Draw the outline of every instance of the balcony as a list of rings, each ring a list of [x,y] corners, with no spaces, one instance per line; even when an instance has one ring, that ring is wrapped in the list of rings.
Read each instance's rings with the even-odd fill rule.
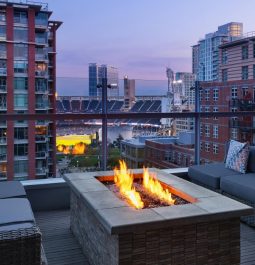
[[[35,108],[37,110],[45,110],[49,108],[49,107],[48,103],[37,102]]]
[[[4,181],[7,180],[7,172],[0,172],[0,181]]]
[[[46,54],[37,54],[36,52],[35,56],[35,60],[38,61],[48,61],[48,55]]]
[[[0,104],[0,110],[5,111],[7,110],[7,104],[5,102],[4,104]]]
[[[5,145],[7,142],[7,137],[5,136],[1,136],[0,139],[0,145]]]
[[[239,109],[237,110],[244,111],[254,111],[255,109],[255,102],[251,100],[237,99],[232,99],[230,102],[230,107],[237,108]]]
[[[246,121],[234,119],[235,120],[231,119],[229,123],[230,123],[229,126],[231,128],[235,128],[239,129],[244,132],[246,131],[247,132],[255,132],[255,124],[251,121]]]
[[[37,152],[36,153],[36,159],[46,158],[48,156],[46,152],[47,151],[39,151]]]
[[[46,168],[36,168],[36,174],[39,175],[43,175],[47,174],[47,172]]]
[[[0,153],[0,162],[6,162],[7,160],[7,154],[6,153],[2,153],[1,155]]]
[[[35,76],[38,77],[48,78],[48,74],[47,71],[43,71],[37,70],[35,72]]]
[[[0,68],[0,76],[6,76],[7,74],[7,68]]]
[[[57,130],[68,134],[73,131],[78,134],[85,134],[91,128],[103,128],[101,140],[92,147],[87,148],[90,154],[85,157],[76,156],[72,161],[68,168],[63,160],[63,170],[69,170],[72,172],[92,171],[113,168],[113,160],[114,154],[118,148],[118,141],[109,143],[104,137],[105,129],[108,131],[108,139],[113,131],[116,134],[120,133],[124,137],[126,137],[125,130],[127,126],[132,126],[133,131],[139,135],[139,132],[145,134],[151,132],[157,134],[161,133],[167,135],[167,132],[159,130],[161,119],[192,119],[194,127],[197,129],[197,122],[206,117],[208,122],[216,116],[219,120],[223,117],[239,116],[240,117],[253,115],[255,113],[249,112],[219,112],[215,113],[211,112],[204,113],[190,112],[175,113],[161,112],[159,105],[160,100],[148,99],[137,99],[137,104],[133,109],[126,112],[122,111],[121,106],[117,99],[107,101],[108,109],[108,113],[102,112],[103,107],[101,101],[97,99],[80,99],[74,98],[69,101],[65,99],[57,102],[58,109],[64,109],[64,114],[48,114],[40,113],[31,115],[29,114],[19,114],[19,118],[14,114],[8,114],[4,116],[0,116],[5,123],[8,120],[36,120],[36,124],[48,124],[48,120],[52,123],[56,121],[58,125]],[[62,264],[70,262],[78,264],[89,264],[87,258],[83,253],[79,245],[70,231],[70,189],[62,178],[55,178],[57,179],[33,180],[23,181],[29,199],[32,205],[37,222],[43,234],[43,244],[49,264]],[[241,265],[251,265],[254,258],[255,244],[251,243],[247,238],[255,235],[255,230],[241,223]],[[53,146],[48,149],[40,149],[41,151],[36,152],[36,160],[46,160],[46,165],[51,165],[47,168],[39,168],[37,163],[36,172],[36,176],[43,178],[48,174],[54,170],[53,163],[54,158],[51,156],[55,153],[48,150],[54,150]],[[171,173],[179,176],[186,180],[188,179],[187,173],[187,169],[177,168],[179,169],[171,169]],[[181,165],[181,160],[178,156],[177,150],[172,164],[176,166]],[[37,135],[35,139],[39,142],[45,140],[45,136]],[[90,163],[94,163],[93,167],[87,166],[85,162],[82,167],[83,160],[90,160]],[[53,136],[53,124],[50,124],[48,134]],[[15,175],[15,179],[28,178],[28,176]],[[184,147],[180,144],[177,144],[178,151]],[[158,156],[159,153],[156,148],[153,154]],[[192,157],[196,156],[193,149]],[[103,168],[105,161],[107,168]],[[57,176],[60,176],[61,172],[57,172]],[[200,137],[196,134],[196,139]],[[166,144],[162,143],[166,149]],[[187,159],[184,164],[188,164]],[[65,126],[69,128],[62,128]],[[106,143],[105,147],[102,145]]]
[[[44,86],[36,86],[35,89],[35,93],[38,94],[44,94],[48,93],[48,88]]]
[[[36,135],[35,140],[37,141],[35,142],[40,142],[44,143],[47,142],[47,136],[43,135]]]
[[[7,93],[7,85],[0,85],[0,93],[5,94]]]

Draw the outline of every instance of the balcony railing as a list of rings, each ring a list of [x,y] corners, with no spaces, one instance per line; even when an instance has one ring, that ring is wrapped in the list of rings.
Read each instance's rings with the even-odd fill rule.
[[[7,142],[7,137],[5,136],[0,136],[0,144],[6,144]]]
[[[47,109],[49,107],[48,103],[45,103],[37,102],[35,108],[38,109]]]
[[[46,168],[36,168],[36,174],[46,174],[47,172]]]
[[[238,108],[238,110],[243,111],[254,111],[255,109],[255,102],[251,100],[239,99],[232,99],[230,102],[230,107],[234,108]]]
[[[0,85],[0,93],[6,93],[7,91],[7,85]]]
[[[0,180],[6,180],[7,178],[7,172],[0,172]]]
[[[7,68],[0,68],[0,76],[6,76],[7,74]]]
[[[0,154],[0,161],[2,162],[3,161],[7,161],[7,154]]]
[[[255,126],[254,122],[250,121],[246,121],[235,119],[231,119],[229,123],[229,127],[232,128],[236,128],[241,130],[242,131],[255,131]]]
[[[47,71],[42,71],[36,70],[35,72],[35,76],[38,77],[47,77],[48,74]]]
[[[36,142],[46,142],[47,139],[46,136],[38,135],[37,134],[35,138]]]
[[[36,158],[45,158],[46,156],[46,150],[44,151],[40,151],[36,152]]]

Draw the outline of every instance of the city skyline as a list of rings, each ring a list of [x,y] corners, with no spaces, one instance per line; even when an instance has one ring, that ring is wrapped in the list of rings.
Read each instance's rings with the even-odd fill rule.
[[[127,3],[110,0],[106,2],[98,1],[76,0],[76,6],[70,9],[70,2],[63,3],[59,8],[59,1],[48,0],[49,8],[56,10],[53,16],[65,22],[59,33],[58,70],[57,77],[88,77],[87,69],[89,63],[97,62],[116,66],[120,71],[120,77],[126,74],[135,79],[160,80],[165,80],[165,67],[169,66],[178,71],[184,71],[191,72],[191,46],[206,34],[215,30],[219,25],[234,21],[244,23],[244,33],[254,30],[252,8],[255,4],[247,1],[247,5],[242,1],[238,0],[214,1],[213,7],[209,2],[198,0],[195,5],[189,1],[185,0],[173,3],[162,1],[142,0],[138,2],[132,1]],[[199,6],[199,17],[197,11]]]

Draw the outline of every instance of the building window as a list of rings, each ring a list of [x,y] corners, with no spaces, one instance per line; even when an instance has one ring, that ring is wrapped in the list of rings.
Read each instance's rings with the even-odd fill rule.
[[[219,130],[218,125],[213,125],[213,138],[217,139],[218,137],[218,132]]]
[[[199,91],[199,98],[201,102],[203,98],[203,90],[201,88]]]
[[[28,42],[28,29],[23,27],[14,27],[14,41],[17,41]]]
[[[0,25],[0,39],[6,39],[6,26],[4,25]]]
[[[7,55],[7,50],[6,43],[0,43],[0,58],[5,59]]]
[[[213,100],[216,101],[218,100],[219,96],[219,89],[218,88],[214,88],[213,91]]]
[[[178,153],[177,156],[177,164],[180,165],[181,165],[181,153]]]
[[[28,95],[26,94],[14,94],[14,107],[15,109],[22,108],[27,109],[28,105]]]
[[[253,65],[253,79],[255,79],[255,65]]]
[[[14,79],[14,90],[28,90],[28,78],[16,77]]]
[[[213,144],[213,154],[218,154],[219,148],[218,144]]]
[[[205,143],[205,150],[206,152],[210,152],[210,143]]]
[[[242,80],[248,80],[248,66],[242,66]]]
[[[248,59],[248,45],[244,45],[246,46],[242,46],[242,60]]]
[[[226,49],[223,49],[222,52],[222,64],[227,64],[228,58],[228,54]]]
[[[242,90],[243,98],[244,98],[249,94],[249,90],[248,87],[243,87]]]
[[[222,72],[222,81],[224,82],[228,81],[228,69],[223,69]]]
[[[28,144],[14,144],[14,156],[27,156],[28,154]]]
[[[6,13],[4,12],[0,12],[0,22],[6,22]]]
[[[203,142],[201,142],[200,145],[200,151],[203,151]]]
[[[14,173],[17,174],[27,173],[28,171],[28,161],[26,160],[21,160],[17,161],[14,161]]]
[[[206,124],[205,127],[205,137],[210,137],[210,125]]]
[[[28,60],[28,45],[24,44],[14,44],[14,58],[20,60],[18,59],[23,59]]]
[[[14,61],[14,73],[27,73],[28,69],[28,62],[26,61]]]
[[[14,128],[14,139],[19,140],[28,139],[28,128]]]
[[[253,45],[253,56],[255,59],[255,42]]]
[[[200,136],[204,135],[203,134],[203,124],[200,124]]]
[[[43,32],[41,33],[36,33],[35,36],[35,41],[36,43],[45,44],[48,42],[47,35],[48,34]]]
[[[213,107],[213,112],[218,112],[218,107]],[[218,117],[214,117],[214,120],[218,120]]]
[[[14,23],[21,24],[27,24],[28,22],[28,17],[27,12],[21,11],[18,12],[17,10],[15,13],[14,11]]]
[[[232,128],[231,131],[231,139],[236,140],[237,140],[238,136],[238,132],[237,128]]]
[[[210,97],[210,89],[205,89],[205,100],[208,101],[209,101]]]
[[[35,68],[35,75],[39,77],[41,76],[42,77],[46,76],[47,72],[47,65],[44,63],[36,63]]]
[[[48,13],[38,12],[35,17],[35,24],[41,26],[48,26]]]
[[[37,78],[35,81],[35,90],[38,91],[44,92],[47,91],[47,79],[45,79]]]
[[[237,99],[238,95],[238,91],[237,87],[232,87],[231,90],[231,98],[233,99]]]

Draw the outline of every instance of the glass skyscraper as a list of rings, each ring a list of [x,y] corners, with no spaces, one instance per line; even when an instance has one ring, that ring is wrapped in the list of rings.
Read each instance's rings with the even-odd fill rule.
[[[200,40],[197,44],[192,47],[192,60],[193,64],[192,66],[193,70],[193,74],[196,74],[197,80],[202,81],[214,81],[219,79],[219,45],[223,44],[223,43],[235,40],[242,37],[243,33],[243,24],[238,22],[232,22],[219,26],[217,31],[213,33],[209,33],[205,35],[205,38]]]
[[[119,95],[119,85],[118,70],[116,67],[105,65],[97,65],[96,63],[93,63],[89,64],[89,96],[92,97],[101,97],[102,93],[102,88],[98,87],[98,85],[102,84],[102,80],[103,78],[107,78],[107,83],[112,86],[110,87],[112,88],[108,88],[108,97],[118,97]]]

